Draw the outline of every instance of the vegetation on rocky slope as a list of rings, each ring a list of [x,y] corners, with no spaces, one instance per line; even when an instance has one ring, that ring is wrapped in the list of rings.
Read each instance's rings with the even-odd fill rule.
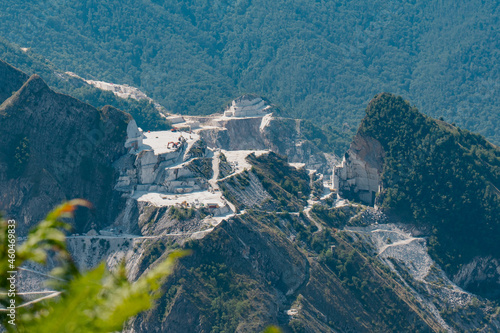
[[[0,187],[5,198],[11,198],[16,200],[0,200],[0,209],[14,213],[15,219],[27,221],[20,225],[18,231],[24,233],[37,221],[44,217],[49,209],[65,198],[84,197],[94,203],[96,211],[92,213],[86,210],[80,210],[76,217],[75,227],[77,231],[102,226],[116,213],[120,206],[118,195],[113,194],[115,171],[111,163],[126,152],[123,144],[126,138],[127,123],[131,120],[130,115],[111,107],[105,107],[99,110],[72,97],[54,92],[37,74],[29,78],[23,73],[5,63],[0,61],[0,96],[10,96],[0,106],[0,128],[4,129],[0,134]]]
[[[261,204],[242,206],[247,212],[222,222],[201,240],[191,240],[182,245],[193,251],[193,255],[181,261],[179,268],[165,286],[165,296],[160,299],[156,308],[140,315],[131,324],[136,330],[149,331],[161,328],[173,332],[180,330],[215,332],[232,332],[237,330],[256,332],[272,324],[277,324],[286,332],[329,332],[354,330],[360,332],[416,331],[423,332],[444,330],[442,325],[428,307],[417,300],[401,276],[392,272],[374,256],[374,248],[357,237],[355,233],[339,231],[343,226],[358,223],[361,208],[354,206],[333,208],[331,199],[313,207],[311,214],[286,212],[300,199],[300,191],[291,189],[285,190],[279,180],[297,176],[294,182],[308,184],[308,177],[303,171],[283,165],[282,157],[272,154],[247,159],[254,165],[253,171],[244,172],[232,181],[231,188],[248,191],[251,182],[269,182],[273,184],[264,188],[282,195],[279,200],[272,199],[276,206],[269,206]],[[156,246],[155,251],[146,253],[142,260],[150,263],[158,258],[160,247]],[[483,300],[471,309],[485,308]],[[489,317],[484,317],[484,325],[489,325]],[[257,171],[264,176],[251,176]],[[460,316],[467,311],[460,307]],[[411,277],[405,275],[405,280],[412,281]],[[289,204],[280,205],[281,200]]]
[[[471,133],[458,127],[425,116],[401,98],[385,93],[376,96],[369,105],[357,134],[374,138],[381,143],[386,153],[382,176],[383,190],[378,200],[383,207],[390,208],[412,222],[431,227],[433,235],[430,241],[431,252],[438,261],[449,272],[454,273],[464,263],[479,255],[498,255],[500,248],[498,237],[500,233],[500,156],[500,148],[489,143],[480,135]]]
[[[251,171],[246,171],[226,179],[220,185],[225,197],[233,203],[239,209],[255,208],[256,209],[286,211],[300,211],[307,203],[307,199],[311,190],[309,182],[310,178],[305,169],[298,170],[287,163],[285,158],[271,152],[258,157],[252,154],[247,157],[248,162],[252,165]],[[260,201],[251,200],[252,204],[240,198],[254,186],[256,181],[258,185],[266,198],[264,201]]]
[[[185,245],[194,254],[184,260],[165,286],[165,296],[160,299],[156,308],[140,315],[132,324],[136,329],[151,330],[161,327],[172,333],[180,329],[191,331],[201,330],[208,332],[233,332],[237,330],[257,332],[272,324],[279,325],[286,332],[328,332],[354,330],[359,332],[424,331],[438,330],[441,326],[412,297],[396,277],[370,256],[362,244],[324,224],[324,230],[319,232],[304,215],[279,214],[257,210],[250,210],[245,214],[225,221],[203,239],[190,241]],[[288,309],[295,309],[295,314],[285,314]]]

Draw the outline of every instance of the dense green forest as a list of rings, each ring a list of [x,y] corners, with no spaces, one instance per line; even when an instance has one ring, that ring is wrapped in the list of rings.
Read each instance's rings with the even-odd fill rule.
[[[247,92],[257,93],[276,103],[285,114],[340,128],[348,135],[356,128],[365,105],[377,92],[388,91],[402,95],[411,100],[426,114],[444,119],[481,134],[493,142],[500,143],[499,87],[499,2],[490,0],[454,1],[316,1],[310,0],[280,1],[247,0],[229,1],[188,1],[148,0],[138,2],[129,0],[89,1],[55,1],[37,0],[26,2],[7,0],[0,2],[0,35],[10,41],[42,55],[63,70],[74,72],[84,77],[137,86],[173,112],[196,114],[214,113],[234,97]]]
[[[477,255],[498,255],[500,248],[498,237],[500,230],[500,149],[486,141],[484,137],[423,115],[415,108],[401,98],[386,93],[378,95],[369,105],[359,130],[359,134],[372,137],[380,141],[386,153],[382,176],[383,190],[378,198],[382,207],[390,208],[407,219],[423,226],[431,226],[433,235],[429,240],[430,251],[441,265],[450,273],[455,273],[461,264],[469,261]]]

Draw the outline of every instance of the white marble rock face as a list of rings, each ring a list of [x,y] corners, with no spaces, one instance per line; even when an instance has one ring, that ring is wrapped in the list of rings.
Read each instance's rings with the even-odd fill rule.
[[[127,128],[127,140],[125,144],[125,147],[130,149],[131,148],[137,150],[143,143],[143,139],[144,137],[143,132],[137,125],[135,120],[132,120],[128,123]]]
[[[258,97],[243,96],[232,101],[231,105],[228,110],[223,113],[227,117],[249,117],[254,116],[265,115],[266,111],[269,107],[262,98]]]
[[[340,193],[349,191],[357,195],[360,200],[370,205],[374,204],[373,199],[374,194],[378,193],[380,181],[379,171],[375,168],[371,167],[354,153],[351,151],[347,158],[345,156],[341,164],[334,167],[332,177],[333,189]]]

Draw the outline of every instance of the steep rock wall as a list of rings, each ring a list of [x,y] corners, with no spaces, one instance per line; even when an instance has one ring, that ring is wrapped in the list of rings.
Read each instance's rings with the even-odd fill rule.
[[[341,164],[335,167],[332,175],[333,181],[333,188],[342,195],[349,198],[353,198],[369,205],[375,204],[375,196],[380,190],[381,179],[380,177],[383,165],[383,160],[385,156],[384,150],[378,141],[372,138],[363,136],[359,134],[354,139],[348,151],[345,155]]]
[[[96,228],[109,224],[120,209],[123,201],[112,191],[117,175],[112,166],[113,161],[125,152],[126,128],[131,116],[111,107],[105,107],[100,111],[71,97],[53,92],[38,75],[33,75],[18,91],[0,106],[0,128],[8,129],[0,133],[0,140],[3,144],[0,148],[0,209],[6,212],[8,216],[18,221],[18,233],[23,234],[30,227],[44,217],[49,210],[62,201],[74,198],[84,198],[92,202],[95,209],[91,212],[84,210],[77,212],[75,227],[77,231],[89,230],[93,224]],[[0,78],[1,83],[9,79],[5,76]]]
[[[494,299],[500,299],[500,263],[498,259],[489,256],[487,257],[477,257],[462,267],[457,274],[454,275],[453,282],[465,289],[483,296]]]

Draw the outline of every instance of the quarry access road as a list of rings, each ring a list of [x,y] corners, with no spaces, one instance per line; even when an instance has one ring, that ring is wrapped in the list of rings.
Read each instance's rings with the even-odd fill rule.
[[[315,201],[311,199],[308,199],[308,205],[304,210],[304,212],[308,219],[312,221],[316,226],[318,230],[313,233],[318,233],[322,231],[323,230],[323,226],[318,222],[317,222],[315,218],[314,219],[310,213],[310,212],[312,208],[315,203]]]
[[[219,174],[220,153],[219,151],[215,151],[213,154],[212,161],[212,165],[213,175],[211,179],[209,180],[209,184],[212,186],[213,190],[219,189],[219,187],[217,183],[217,181]]]
[[[388,244],[382,247],[379,251],[379,255],[383,253],[386,250],[391,247],[401,246],[403,245],[407,245],[414,241],[419,241],[422,239],[420,238],[416,238],[413,237],[403,240],[390,244]]]
[[[421,309],[413,300],[414,299],[411,293],[402,285],[394,279],[389,280],[385,278],[386,274],[384,271],[375,265],[372,265],[372,270],[375,276],[376,276],[384,283],[396,293],[400,299],[404,302],[435,332],[441,332],[446,330],[443,326],[429,311],[425,309]],[[345,246],[356,252],[366,263],[370,262],[366,256],[357,249],[353,247],[350,243],[339,237],[336,239]]]

